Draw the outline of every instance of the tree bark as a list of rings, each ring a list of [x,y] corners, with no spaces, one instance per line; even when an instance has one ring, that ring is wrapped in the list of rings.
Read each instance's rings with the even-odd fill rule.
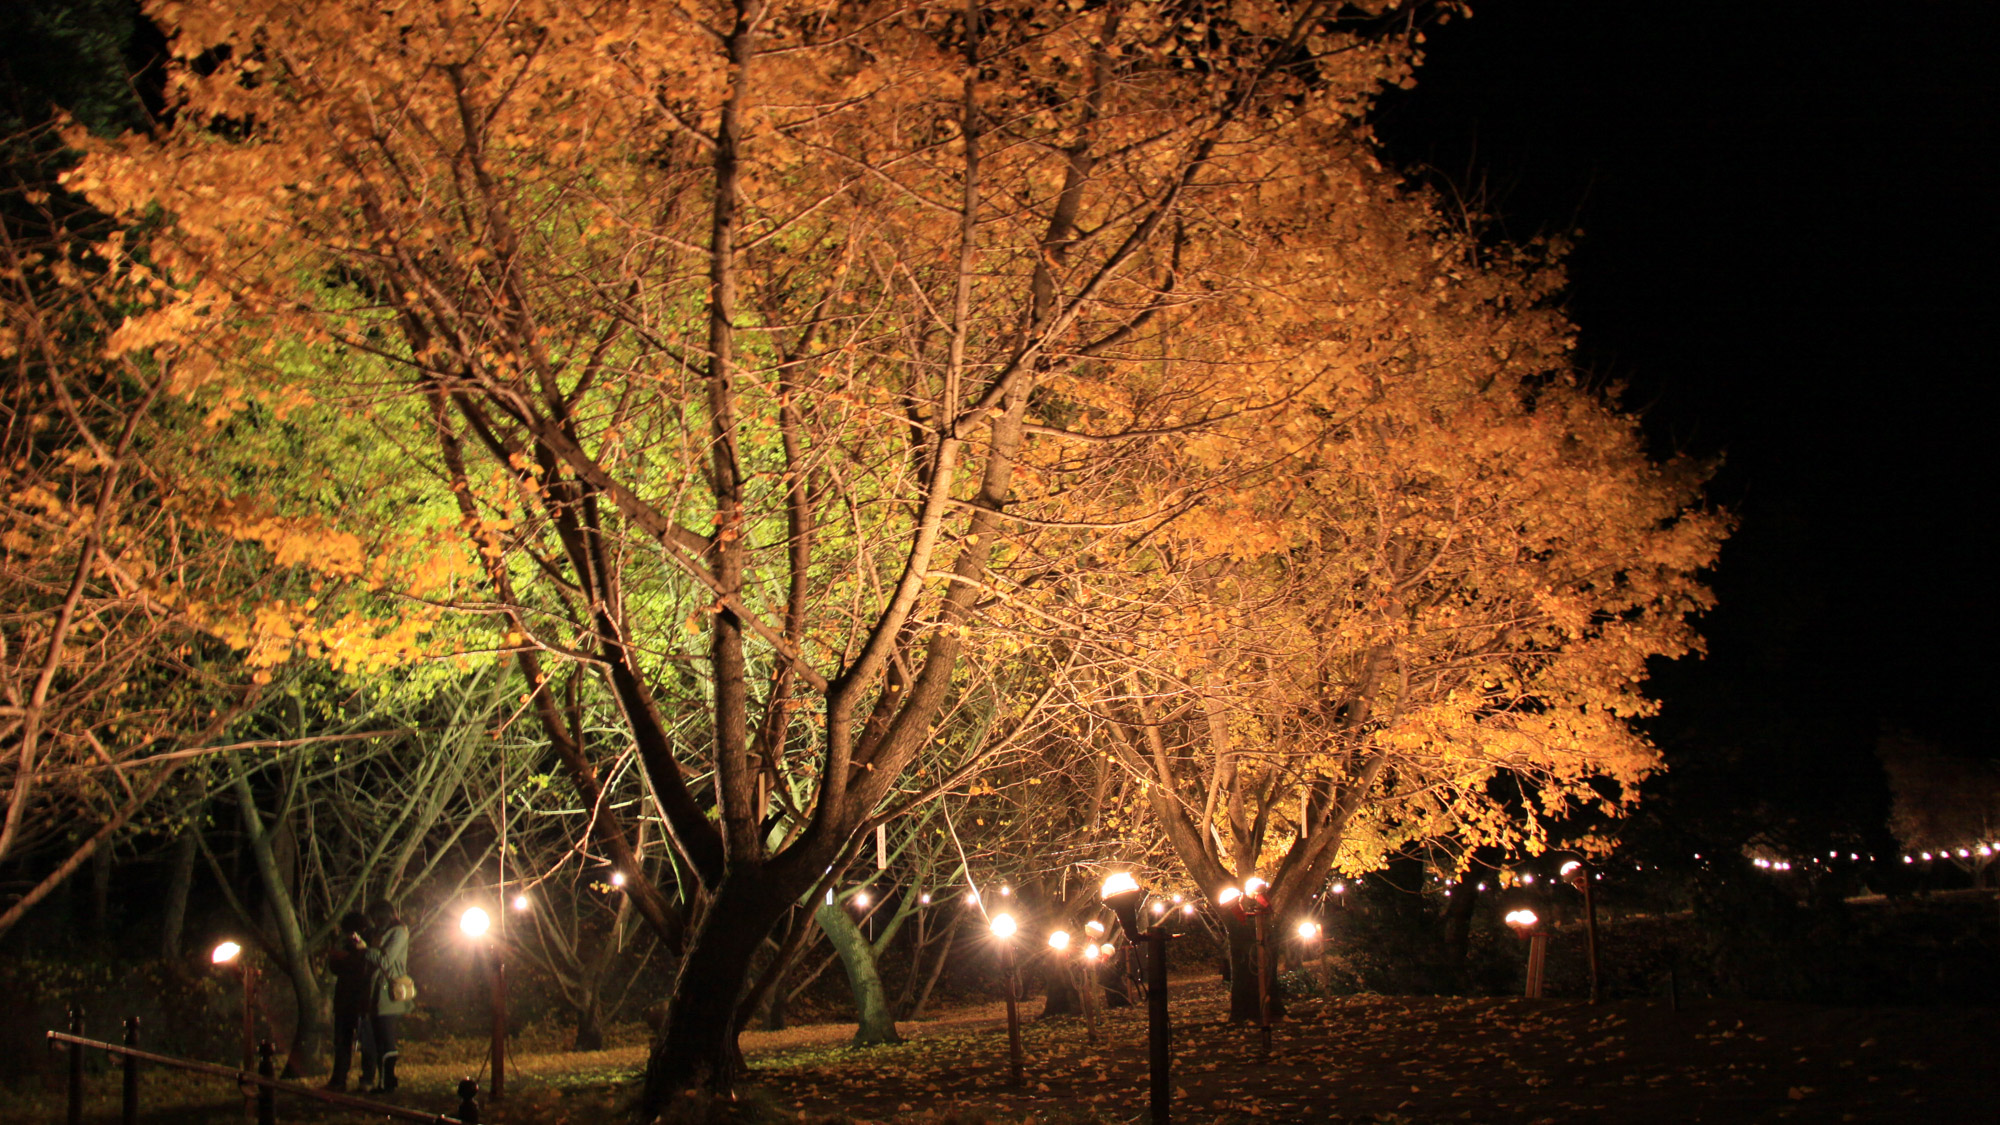
[[[852,1041],[855,1046],[870,1046],[901,1041],[881,977],[873,945],[848,911],[844,902],[822,903],[815,911],[815,919],[842,960],[856,1006],[858,1026]]]
[[[108,943],[111,930],[110,884],[113,867],[113,849],[108,840],[105,845],[99,847],[91,859],[90,900],[90,942],[100,948]]]
[[[1042,976],[1045,995],[1045,1005],[1037,1019],[1045,1019],[1056,1016],[1082,1015],[1082,992],[1076,987],[1069,962],[1052,958],[1044,963]]]
[[[793,900],[767,887],[761,871],[754,869],[733,872],[718,888],[693,935],[678,970],[661,1030],[650,1051],[641,1103],[649,1114],[659,1114],[682,1092],[703,1088],[724,1092],[732,1086],[742,1062],[736,1046],[738,1008],[757,950]]]
[[[1230,1004],[1229,1019],[1233,1022],[1256,1022],[1260,1016],[1257,969],[1258,961],[1254,924],[1229,917],[1224,923],[1230,967]],[[1267,920],[1267,956],[1265,960],[1268,976],[1270,1015],[1273,1020],[1281,1019],[1285,1012],[1277,979],[1280,955],[1275,927]]]
[[[170,869],[162,922],[160,953],[161,959],[171,965],[177,964],[181,956],[183,934],[195,863],[198,853],[195,829],[188,825],[176,837],[170,857]]]
[[[295,1005],[295,1026],[283,1073],[287,1077],[317,1074],[326,1008],[286,873],[280,868],[272,834],[267,832],[242,764],[231,754],[232,781],[242,817],[245,839],[257,870],[271,918],[277,932],[280,967],[291,983]]]

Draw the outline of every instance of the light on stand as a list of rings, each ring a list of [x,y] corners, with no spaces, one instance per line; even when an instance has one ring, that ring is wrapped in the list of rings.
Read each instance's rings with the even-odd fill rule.
[[[463,935],[485,951],[491,962],[491,1023],[489,1048],[491,1074],[490,1099],[497,1102],[505,1097],[505,1060],[506,1004],[504,969],[498,944],[485,941],[492,924],[492,917],[485,909],[473,905],[462,912],[458,925]],[[517,901],[524,901],[526,896],[518,896]],[[614,880],[621,877],[614,873]]]
[[[1527,939],[1529,943],[1524,994],[1527,998],[1540,999],[1543,994],[1543,970],[1545,961],[1547,934],[1538,927],[1539,919],[1533,910],[1517,909],[1507,913],[1504,917],[1505,923]]]
[[[1018,1008],[1018,992],[1011,939],[1018,931],[1017,921],[1010,913],[1002,912],[992,915],[989,921],[990,932],[999,943],[1006,1002],[1009,1046],[1009,1084],[1015,1086],[1024,1085],[1025,1080]]]

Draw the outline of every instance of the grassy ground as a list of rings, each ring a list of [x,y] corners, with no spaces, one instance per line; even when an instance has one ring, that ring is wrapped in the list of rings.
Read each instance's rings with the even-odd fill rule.
[[[1275,1030],[1273,1052],[1265,1058],[1255,1029],[1219,1021],[1224,998],[1213,980],[1176,981],[1173,1082],[1177,1123],[1297,1121],[1411,1125],[1436,1122],[1569,1123],[1933,1122],[1942,1125],[2000,1120],[2000,1061],[1993,1010],[1974,1008],[1840,1008],[1800,1005],[1693,1003],[1674,1013],[1663,1003],[1373,997],[1298,1002]],[[853,1025],[820,1025],[744,1037],[755,1078],[738,1107],[708,1120],[839,1122],[1130,1122],[1145,1119],[1147,1082],[1144,1014],[1131,1009],[1107,1014],[1099,1044],[1089,1044],[1082,1020],[1060,1019],[1026,1026],[1027,1082],[1018,1090],[1007,1085],[1003,1008],[997,1004],[948,1011],[938,1020],[904,1026],[907,1043],[863,1051],[845,1047]],[[486,1120],[522,1125],[565,1125],[622,1119],[645,1054],[636,1041],[591,1054],[569,1054],[532,1038],[516,1046],[507,1104],[488,1108]],[[449,1112],[451,1087],[467,1070],[478,1071],[484,1043],[449,1041],[412,1045],[399,1103]],[[224,1082],[147,1075],[147,1122],[238,1120],[242,1104]],[[0,1118],[28,1122],[60,1120],[58,1090],[22,1097]],[[93,1078],[88,1120],[116,1120],[117,1075]],[[279,1121],[361,1121],[285,1099]]]

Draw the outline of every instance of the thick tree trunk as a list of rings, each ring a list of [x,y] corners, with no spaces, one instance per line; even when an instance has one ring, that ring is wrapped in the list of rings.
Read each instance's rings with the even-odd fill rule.
[[[873,945],[842,903],[822,904],[815,910],[815,919],[840,957],[856,1004],[858,1025],[852,1041],[857,1047],[901,1042],[880,974]]]
[[[604,1048],[602,1005],[599,994],[593,990],[586,993],[578,1009],[576,1026],[571,1048],[575,1052],[599,1051]]]
[[[1257,971],[1258,953],[1253,923],[1240,922],[1232,918],[1225,922],[1230,968],[1230,1003],[1229,1020],[1237,1022],[1256,1022],[1259,1017],[1259,1000]],[[1270,1015],[1273,1020],[1283,1018],[1284,1010],[1277,980],[1280,950],[1277,940],[1277,933],[1267,933],[1268,953],[1267,962]]]
[[[729,1091],[737,1078],[742,1059],[736,1045],[737,1009],[748,984],[752,963],[765,938],[794,900],[780,889],[758,885],[764,875],[755,871],[738,875],[718,887],[683,956],[667,1006],[664,1023],[651,1048],[641,1103],[647,1115],[660,1114],[681,1093],[692,1090]]]
[[[1082,1015],[1082,994],[1075,984],[1071,967],[1067,962],[1052,959],[1044,964],[1042,976],[1045,993],[1045,1005],[1037,1019],[1044,1019],[1057,1016]]]
[[[177,965],[182,954],[182,941],[195,863],[198,853],[195,829],[189,825],[177,836],[169,860],[169,877],[162,921],[160,957],[170,965]]]

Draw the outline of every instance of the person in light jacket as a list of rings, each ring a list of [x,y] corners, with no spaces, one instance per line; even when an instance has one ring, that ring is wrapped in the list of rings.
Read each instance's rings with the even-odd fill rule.
[[[398,1086],[396,1067],[399,1054],[396,1033],[398,1022],[414,1007],[413,1000],[397,1000],[394,995],[395,981],[408,975],[409,930],[389,900],[377,900],[369,907],[368,917],[374,931],[372,939],[364,954],[372,970],[372,1029],[380,1076],[377,1092],[393,1092]]]

